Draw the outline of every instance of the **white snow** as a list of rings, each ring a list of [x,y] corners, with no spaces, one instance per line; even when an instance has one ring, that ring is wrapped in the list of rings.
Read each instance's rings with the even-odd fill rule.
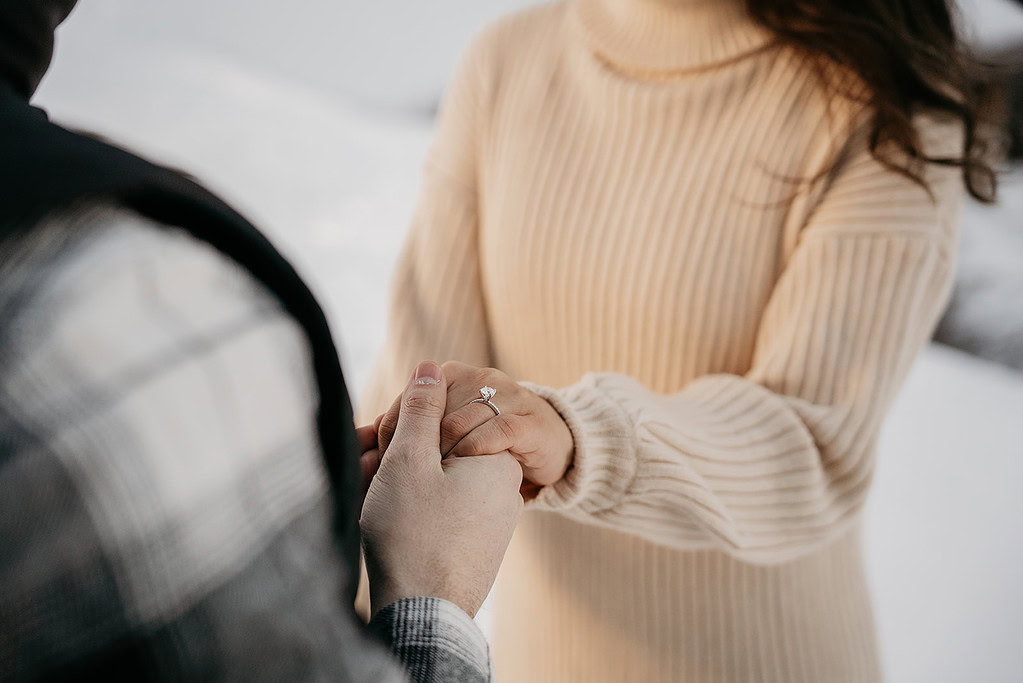
[[[415,34],[414,18],[424,33],[443,28],[437,3],[408,11],[396,36],[383,34],[384,14],[369,15],[368,3],[303,3],[303,31],[290,30],[290,5],[251,0],[246,4],[183,0],[174,4],[85,2],[62,32],[56,62],[37,99],[59,120],[96,131],[196,175],[256,220],[295,262],[323,300],[342,345],[345,368],[353,393],[364,383],[369,362],[383,337],[388,280],[416,198],[420,165],[430,141],[430,119],[361,108],[352,102],[430,103],[470,29],[500,9],[520,3],[441,2],[439,7],[460,7],[449,36],[431,35],[410,43],[405,60],[386,68],[407,73],[387,82],[394,92],[373,94],[348,74],[365,68],[380,83],[382,66],[372,64],[377,34],[393,48]],[[887,669],[892,682],[1017,681],[1023,668],[1023,586],[1023,503],[1017,491],[1023,479],[1023,375],[934,345],[921,356],[885,427],[878,473],[868,511],[868,557]],[[976,219],[1016,228],[1021,214],[995,211]],[[343,25],[344,11],[366,14],[361,24]],[[357,48],[338,45],[334,36],[357,38]],[[1017,207],[1023,195],[1022,183],[1011,194]],[[379,6],[396,13],[399,4],[393,0]],[[239,12],[245,19],[240,27],[231,23]]]
[[[1023,500],[1019,492],[1023,476],[1023,375],[943,346],[932,345],[920,356],[882,431],[877,471],[867,510],[866,549],[883,651],[890,681],[914,683],[976,681],[987,683],[1018,681],[1023,670],[1023,583]]]
[[[420,166],[429,142],[432,123],[429,118],[362,113],[331,94],[268,76],[212,54],[198,57],[190,50],[160,45],[138,49],[130,60],[103,50],[88,51],[82,60],[62,50],[36,99],[56,120],[94,132],[198,177],[255,221],[295,263],[325,303],[339,335],[350,384],[355,389],[363,384],[368,359],[383,337],[386,285],[416,198]]]

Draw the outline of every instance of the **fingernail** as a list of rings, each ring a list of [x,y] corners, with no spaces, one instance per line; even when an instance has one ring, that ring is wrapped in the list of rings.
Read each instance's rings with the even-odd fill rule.
[[[442,380],[443,375],[441,367],[437,363],[430,361],[423,361],[416,369],[414,383],[421,385],[426,385],[439,384]]]

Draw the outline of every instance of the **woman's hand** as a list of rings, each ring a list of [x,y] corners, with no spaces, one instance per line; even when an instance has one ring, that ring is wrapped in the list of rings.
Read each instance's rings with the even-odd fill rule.
[[[356,435],[360,450],[360,465],[362,476],[361,496],[364,498],[379,467],[380,461],[380,452],[378,448],[378,438],[377,425],[356,428]]]
[[[520,385],[503,372],[490,368],[479,368],[456,362],[449,362],[442,365],[448,386],[447,412],[441,424],[441,439],[440,450],[443,457],[487,455],[509,451],[522,465],[524,479],[539,487],[559,481],[572,463],[574,449],[571,432],[560,416],[548,402]],[[393,435],[400,406],[400,397],[378,421],[379,451],[384,453]],[[502,411],[499,417],[486,403],[471,403],[480,396],[480,390],[484,385],[497,390],[492,401]],[[522,493],[526,496],[535,495],[537,487],[524,485]]]

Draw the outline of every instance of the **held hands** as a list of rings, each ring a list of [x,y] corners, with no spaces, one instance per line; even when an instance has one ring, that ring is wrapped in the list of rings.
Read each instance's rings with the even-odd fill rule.
[[[363,476],[368,486],[360,520],[373,613],[401,598],[417,596],[439,597],[449,600],[473,617],[491,589],[524,503],[519,492],[522,476],[519,464],[501,448],[488,457],[441,459],[441,426],[449,396],[449,380],[440,366],[424,361],[395,405],[395,424],[389,429],[387,450],[374,448],[376,429],[360,428]]]
[[[440,426],[440,452],[442,456],[479,456],[509,451],[521,465],[524,479],[530,483],[523,486],[524,495],[534,495],[540,487],[560,480],[572,462],[574,447],[572,434],[562,418],[547,401],[520,385],[503,372],[489,368],[478,368],[458,362],[449,362],[442,365],[447,384],[446,414]],[[391,446],[399,420],[400,396],[387,412],[377,420],[380,453],[386,453]],[[480,397],[480,389],[486,385],[497,391],[492,401],[501,411],[499,417],[486,403],[471,403]]]

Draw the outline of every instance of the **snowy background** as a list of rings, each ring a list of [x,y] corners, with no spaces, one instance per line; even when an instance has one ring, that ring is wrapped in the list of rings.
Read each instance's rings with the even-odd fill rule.
[[[296,264],[324,302],[338,336],[351,389],[357,394],[384,333],[387,283],[414,203],[436,103],[453,63],[473,32],[487,20],[525,3],[508,0],[437,0],[431,3],[246,0],[176,0],[171,4],[133,0],[84,0],[60,33],[55,63],[36,100],[61,122],[96,132],[199,177],[258,223]],[[1023,507],[1023,374],[935,344],[919,360],[885,428],[878,474],[868,510],[868,558],[889,679],[898,682],[1023,680]],[[1023,292],[1009,300],[1023,273],[1023,173],[1009,176],[999,207],[967,206],[963,231],[972,236],[962,266],[994,283],[989,303],[970,309],[965,320],[979,328],[1006,324],[1005,311],[1023,312]],[[999,45],[1023,34],[1023,15],[1001,0],[970,0],[967,8],[975,36]]]

